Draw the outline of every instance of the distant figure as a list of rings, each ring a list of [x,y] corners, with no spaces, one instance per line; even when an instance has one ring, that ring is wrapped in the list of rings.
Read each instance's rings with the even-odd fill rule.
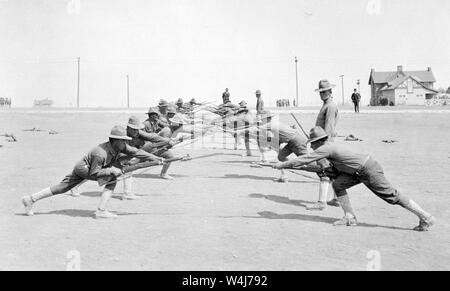
[[[261,96],[261,91],[259,90],[258,89],[255,93],[257,100],[256,109],[257,113],[255,114],[259,115],[263,113],[264,109],[264,103]]]
[[[359,105],[361,98],[360,94],[357,91],[357,89],[354,89],[354,91],[351,97],[352,101],[354,104],[355,109],[355,113],[359,113]]]
[[[226,103],[230,102],[230,95],[229,90],[230,89],[226,88],[222,95],[223,103],[224,104],[228,104]]]
[[[177,112],[184,112],[184,102],[182,98],[179,98],[176,103]]]

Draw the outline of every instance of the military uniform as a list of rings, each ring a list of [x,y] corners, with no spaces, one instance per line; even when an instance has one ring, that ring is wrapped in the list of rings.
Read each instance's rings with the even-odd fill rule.
[[[341,145],[334,143],[327,142],[312,153],[300,157],[289,162],[290,165],[297,166],[305,165],[317,161],[324,159],[328,159],[337,171],[337,176],[333,182],[332,186],[338,197],[346,195],[346,189],[350,188],[358,184],[362,183],[372,191],[376,195],[390,204],[398,204],[401,198],[400,193],[388,181],[385,176],[382,168],[379,163],[368,155],[354,152]]]
[[[282,144],[287,144],[283,148],[279,150],[278,157],[278,161],[286,161],[288,156],[293,153],[297,156],[304,155],[308,153],[306,144],[307,140],[294,129],[282,123],[273,120],[260,129],[260,134],[259,139],[269,142],[272,147],[277,148]]]
[[[112,174],[111,167],[114,166],[120,168],[121,166],[119,162],[125,155],[130,159],[135,157],[141,160],[153,160],[153,155],[150,155],[144,151],[138,149],[129,145],[128,144],[123,152],[117,152],[112,148],[111,143],[107,142],[97,146],[84,156],[75,166],[72,172],[65,177],[59,184],[51,187],[51,192],[55,195],[64,193],[70,190],[85,180],[92,180],[96,181],[102,178],[110,178],[111,182],[115,180],[115,178]],[[111,183],[105,187],[113,191],[117,183]]]
[[[338,109],[337,105],[333,102],[332,98],[327,99],[329,100],[324,101],[324,103],[317,117],[316,122],[316,126],[319,126],[324,129],[327,134],[329,137],[330,141],[332,141],[333,137],[337,136],[336,127],[338,120]]]
[[[128,143],[138,149],[145,150],[143,151],[150,152],[154,150],[154,149],[152,145],[153,143],[164,142],[166,141],[168,144],[170,140],[171,139],[163,137],[154,133],[149,133],[142,130],[139,130],[139,136],[137,137],[132,137],[132,140]],[[166,149],[160,151],[156,151],[154,154],[165,159],[169,159],[174,158],[174,154],[170,150]]]

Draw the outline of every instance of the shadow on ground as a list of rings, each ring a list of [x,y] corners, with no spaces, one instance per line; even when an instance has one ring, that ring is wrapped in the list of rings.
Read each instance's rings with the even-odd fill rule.
[[[162,179],[161,179],[160,174],[136,174],[132,176],[135,178],[140,178],[153,179],[164,180]],[[188,177],[187,175],[171,174],[169,175],[175,178],[181,178]]]
[[[94,214],[95,212],[94,210],[72,209],[65,209],[63,210],[58,210],[46,212],[38,212],[34,214],[35,216],[46,215],[57,215],[73,217],[84,218],[94,218]],[[159,215],[181,215],[184,213],[137,213],[123,212],[109,211],[119,216],[138,216]],[[27,216],[24,214],[15,214],[18,216]]]
[[[223,179],[246,179],[262,181],[270,181],[275,182],[276,178],[272,176],[273,177],[268,177],[252,175],[247,175],[231,174],[227,174],[221,177],[208,177],[206,178]],[[318,182],[312,181],[301,181],[289,180],[289,183],[309,184],[315,184]]]
[[[312,222],[319,222],[323,223],[332,224],[339,219],[329,217],[317,216],[313,215],[297,214],[278,214],[273,212],[267,211],[259,212],[258,213],[259,216],[244,216],[244,218],[268,219],[283,220],[298,220]],[[407,228],[380,225],[376,224],[371,224],[358,222],[358,227],[381,228],[383,228],[395,230],[399,230],[412,231],[411,229]]]
[[[300,206],[306,208],[306,204],[310,204],[314,203],[314,202],[302,200],[292,200],[287,197],[285,197],[274,195],[266,195],[258,193],[253,193],[248,195],[250,196],[248,197],[253,198],[266,199],[275,202],[283,204],[287,204],[296,206]]]

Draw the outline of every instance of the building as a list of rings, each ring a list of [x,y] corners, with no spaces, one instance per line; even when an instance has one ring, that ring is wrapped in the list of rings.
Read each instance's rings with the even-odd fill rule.
[[[371,70],[369,84],[371,87],[371,97],[370,106],[387,105],[425,105],[425,100],[434,98],[434,97],[438,92],[433,89],[436,80],[430,66],[424,71],[403,71],[403,66],[398,66],[397,71],[389,72],[377,72],[373,69]]]
[[[51,100],[48,98],[45,99],[37,100],[35,98],[34,103],[34,107],[51,107],[53,104],[53,100]]]

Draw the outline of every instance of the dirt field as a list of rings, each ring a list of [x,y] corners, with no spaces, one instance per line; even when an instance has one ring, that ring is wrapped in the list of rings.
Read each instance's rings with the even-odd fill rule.
[[[137,176],[134,185],[135,192],[143,197],[138,201],[111,200],[109,208],[121,216],[115,220],[96,220],[92,218],[101,190],[93,181],[81,186],[82,196],[78,198],[62,195],[36,203],[34,217],[24,217],[20,198],[60,181],[86,152],[99,143],[105,141],[111,127],[116,124],[125,124],[130,114],[96,113],[38,113],[0,112],[0,134],[11,132],[17,136],[19,142],[10,144],[5,137],[0,137],[1,186],[0,194],[0,270],[65,270],[73,261],[72,254],[80,254],[80,270],[366,270],[372,253],[379,254],[380,270],[450,270],[450,146],[450,113],[432,113],[342,114],[338,128],[340,135],[352,134],[364,140],[360,142],[337,141],[372,154],[383,166],[388,178],[401,192],[410,196],[436,217],[437,223],[429,232],[419,233],[409,230],[418,223],[416,217],[397,206],[388,205],[360,185],[349,191],[360,225],[353,228],[335,228],[331,223],[343,215],[339,208],[330,208],[325,212],[308,212],[303,205],[317,200],[318,184],[314,179],[290,173],[291,183],[281,184],[273,182],[278,172],[270,168],[255,169],[248,166],[259,157],[241,158],[243,151],[223,150],[218,142],[218,149],[185,148],[175,151],[180,154],[190,153],[192,157],[209,156],[173,165],[171,171],[176,180],[170,182],[157,179],[159,168]],[[299,119],[308,130],[314,123],[315,114],[298,114]],[[60,132],[54,136],[44,132],[23,132],[34,127]],[[390,145],[380,141],[388,139],[398,140]],[[282,120],[294,124],[286,114]],[[120,182],[115,192],[123,191]]]

